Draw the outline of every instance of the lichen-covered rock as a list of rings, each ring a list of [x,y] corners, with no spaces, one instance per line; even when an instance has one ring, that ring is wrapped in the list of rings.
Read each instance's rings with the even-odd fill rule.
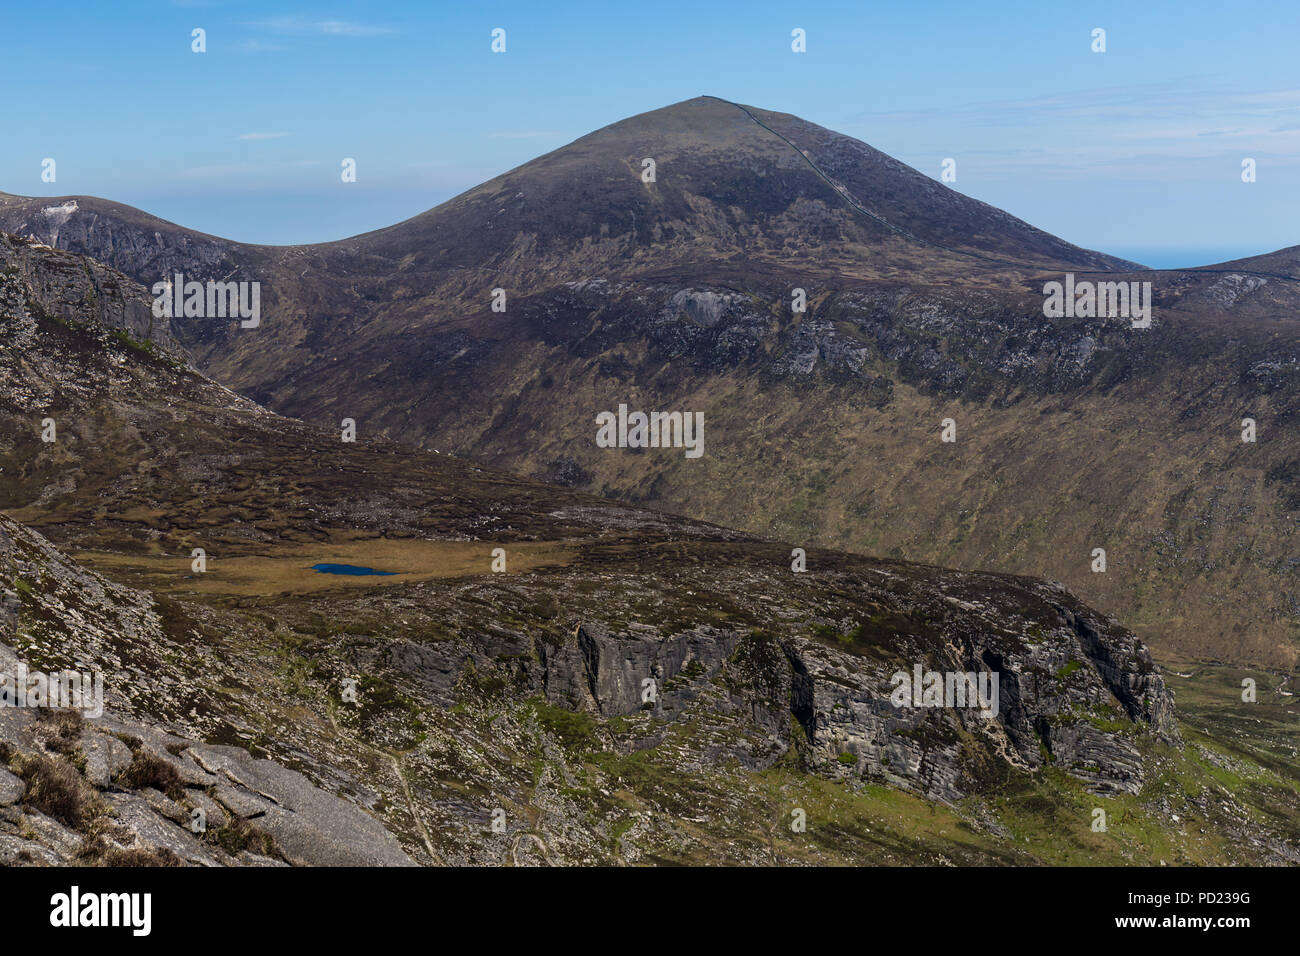
[[[8,806],[21,800],[26,791],[26,783],[6,769],[0,767],[0,806]]]

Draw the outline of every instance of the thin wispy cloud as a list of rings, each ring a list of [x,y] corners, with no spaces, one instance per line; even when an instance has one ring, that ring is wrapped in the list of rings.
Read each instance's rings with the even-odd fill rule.
[[[325,165],[325,161],[318,159],[300,159],[275,162],[248,162],[200,165],[180,170],[173,174],[175,178],[188,181],[225,181],[231,184],[237,183],[245,186],[268,185],[285,182],[285,175],[297,170]]]
[[[982,155],[1005,176],[1030,166],[1043,173],[1073,174],[1088,171],[1147,178],[1202,175],[1194,161],[1296,154],[1296,132],[1300,125],[1300,88],[1246,91],[1181,82],[1075,91],[1029,98],[987,101],[947,107],[862,113],[852,118],[859,125],[848,130],[876,146],[916,155],[937,151],[944,155]]]
[[[339,20],[317,20],[301,17],[277,17],[251,22],[249,26],[276,34],[293,36],[371,37],[391,34],[396,32],[390,27]]]
[[[245,39],[237,45],[237,49],[241,52],[250,53],[259,53],[282,52],[289,49],[282,44],[256,39]]]
[[[241,163],[237,164],[216,164],[193,167],[176,172],[176,178],[187,180],[204,180],[219,179],[229,177],[244,176],[264,168],[251,163]]]
[[[958,106],[923,109],[868,112],[852,117],[858,122],[880,118],[911,119],[962,116],[997,125],[1027,125],[1052,117],[1080,118],[1102,116],[1113,119],[1143,119],[1213,115],[1228,113],[1245,116],[1260,116],[1300,111],[1300,88],[1265,91],[1243,91],[1193,87],[1185,83],[1164,83],[1074,91],[1037,97],[977,102]]]
[[[522,130],[520,131],[495,131],[488,134],[490,138],[528,139],[529,138],[552,137],[558,137],[564,134],[554,130]]]

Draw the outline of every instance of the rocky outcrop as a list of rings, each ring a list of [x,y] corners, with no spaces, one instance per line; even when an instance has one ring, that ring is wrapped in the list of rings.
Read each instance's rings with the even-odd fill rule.
[[[1011,577],[894,564],[833,574],[821,585],[843,599],[832,606],[804,605],[773,578],[754,575],[721,587],[752,595],[799,625],[770,620],[767,627],[676,626],[651,620],[615,626],[590,607],[569,608],[578,621],[564,632],[518,633],[456,624],[465,637],[378,659],[368,655],[356,662],[366,672],[380,668],[400,685],[445,707],[458,706],[484,686],[509,687],[513,699],[536,697],[603,721],[640,714],[651,718],[650,740],[664,741],[683,728],[729,720],[733,730],[710,740],[711,760],[734,759],[749,767],[769,767],[793,754],[816,773],[884,783],[951,804],[978,792],[1010,770],[1028,776],[1048,765],[1062,769],[1096,793],[1138,793],[1148,773],[1140,741],[1180,747],[1171,694],[1141,642],[1117,622],[1084,607],[1059,585]],[[926,673],[996,682],[997,694],[986,712],[973,696],[938,702],[894,699],[900,676],[911,689],[917,668]],[[608,601],[622,607],[628,598],[609,589]]]
[[[148,287],[179,271],[201,280],[219,278],[230,270],[222,268],[232,243],[185,230],[120,204],[78,197],[25,201],[0,194],[0,221],[4,232],[48,246],[88,257],[136,278]]]
[[[651,625],[634,626],[619,635],[600,622],[584,622],[574,629],[571,640],[552,648],[540,641],[536,646],[540,685],[549,700],[606,716],[631,714],[661,701],[659,708],[666,714],[672,714],[683,704],[668,689],[685,682],[679,679],[685,669],[697,677],[712,678],[724,664],[737,640],[737,636],[706,626],[667,636]]]
[[[1042,605],[1021,610],[1032,623],[1016,634],[987,621],[973,628],[967,621],[946,632],[938,655],[917,647],[914,659],[867,668],[850,656],[814,646],[805,654],[814,682],[820,738],[816,744],[827,762],[849,753],[858,772],[950,802],[980,788],[982,767],[997,759],[1030,771],[1050,762],[1079,778],[1095,793],[1138,792],[1144,779],[1143,761],[1132,739],[1145,732],[1169,744],[1179,745],[1171,695],[1140,642],[1112,620],[1058,603],[1064,594],[1052,585],[1033,585],[1031,593]],[[910,683],[916,665],[928,672],[998,675],[999,702],[995,717],[973,707],[899,708],[890,702],[893,674],[904,674]],[[980,618],[996,604],[970,601],[969,593],[958,599]]]
[[[673,635],[643,624],[620,634],[591,621],[578,626],[571,641],[540,656],[541,684],[550,699],[603,716],[650,710],[666,721],[696,718],[701,700],[716,708],[718,689],[777,745],[770,759],[799,748],[813,767],[838,774],[849,772],[951,803],[981,789],[989,766],[1007,763],[1028,773],[1049,763],[1079,778],[1092,792],[1138,792],[1144,780],[1144,763],[1134,740],[1145,734],[1170,745],[1180,745],[1171,696],[1144,646],[1119,624],[1080,607],[1059,585],[951,573],[926,579],[927,590],[908,588],[906,611],[889,621],[850,617],[835,625],[819,625],[830,637],[825,641],[703,628]],[[987,715],[971,701],[933,706],[899,705],[891,699],[900,673],[911,687],[916,667],[944,675],[982,674],[998,682],[997,710]],[[916,573],[900,570],[894,575],[900,583]],[[916,597],[933,591],[931,601]]]
[[[153,301],[138,284],[117,271],[94,260],[56,250],[32,240],[0,234],[0,313],[10,319],[31,313],[95,330],[122,333],[132,341],[175,359],[184,359],[184,353],[173,334],[170,319],[153,316]]]
[[[98,707],[19,706],[8,698],[0,708],[0,865],[253,865],[406,866],[415,864],[381,823],[359,807],[319,788],[300,773],[236,747],[204,744],[106,710],[93,716]],[[129,632],[136,643],[156,642],[155,651],[167,644],[145,602],[130,590],[105,583],[65,561],[37,534],[0,518],[0,676],[37,671],[13,649],[24,605],[22,594],[38,587],[61,597],[31,602],[31,611],[59,615],[59,630],[83,638],[71,668],[110,671],[114,691],[131,682],[121,658],[105,656],[109,642]]]

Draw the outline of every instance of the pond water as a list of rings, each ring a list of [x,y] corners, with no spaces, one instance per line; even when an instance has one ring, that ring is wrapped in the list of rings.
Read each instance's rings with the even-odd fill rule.
[[[345,564],[335,564],[323,563],[312,566],[312,570],[322,573],[358,576],[373,575],[391,576],[398,572],[379,571],[372,568]]]

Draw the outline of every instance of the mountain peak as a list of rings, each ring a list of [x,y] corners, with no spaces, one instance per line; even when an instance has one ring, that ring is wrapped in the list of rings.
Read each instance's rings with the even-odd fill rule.
[[[936,281],[972,280],[992,273],[1141,268],[1134,264],[1075,247],[986,204],[966,197],[862,142],[797,117],[701,95],[610,124],[493,179],[407,222],[344,243],[372,254],[404,256],[414,249],[429,269],[480,269],[509,278],[516,288],[536,288],[558,276],[627,275],[740,260],[810,274],[872,280],[925,273]]]
[[[863,280],[926,276],[932,281],[988,283],[993,275],[1062,270],[1134,270],[1135,264],[1073,246],[1002,211],[961,194],[863,142],[789,114],[702,95],[614,122],[495,178],[403,223],[338,242],[299,248],[402,260],[414,254],[413,266],[432,273],[476,271],[519,289],[539,288],[558,279],[639,274],[739,262],[800,273]],[[115,223],[140,232],[142,253],[158,250],[147,234],[157,231],[185,233],[170,244],[222,242],[113,203],[79,197],[77,209],[53,223],[45,207],[56,201],[0,197],[0,229],[45,239],[79,234],[78,226],[121,234]],[[65,247],[95,256],[104,242],[77,245],[74,237]],[[203,258],[214,261],[221,255],[215,247]],[[132,272],[131,262],[114,261]]]

